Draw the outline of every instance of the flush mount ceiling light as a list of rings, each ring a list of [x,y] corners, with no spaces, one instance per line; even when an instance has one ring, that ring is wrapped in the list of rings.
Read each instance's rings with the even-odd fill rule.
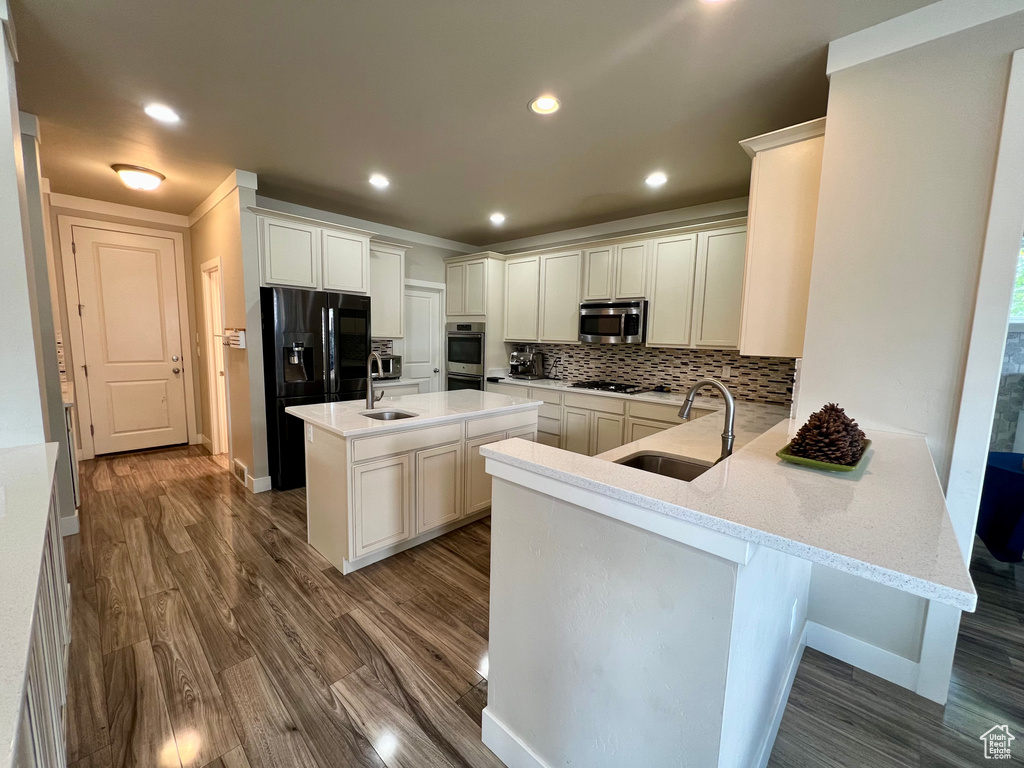
[[[140,166],[121,164],[115,164],[110,167],[116,172],[125,186],[136,190],[151,191],[156,189],[165,180],[165,176],[155,171]]]
[[[656,188],[663,186],[667,181],[667,177],[665,173],[658,171],[652,173],[646,178],[645,182],[649,187]]]
[[[505,222],[506,218],[505,214],[498,212],[494,212],[496,213],[491,214],[489,218],[492,224],[499,226]]]
[[[156,120],[166,123],[176,123],[180,121],[180,117],[173,109],[166,105],[158,103],[153,103],[145,106],[144,110],[147,115]]]
[[[547,115],[556,112],[560,107],[560,102],[554,95],[546,94],[535,98],[529,105],[530,110],[541,115]]]
[[[379,173],[375,173],[370,176],[369,181],[370,184],[379,189],[386,189],[390,184],[389,178]]]

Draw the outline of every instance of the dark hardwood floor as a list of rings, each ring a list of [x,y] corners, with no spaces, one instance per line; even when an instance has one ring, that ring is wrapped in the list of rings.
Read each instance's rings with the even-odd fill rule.
[[[249,494],[229,476],[225,460],[189,447],[84,462],[81,533],[65,539],[72,594],[72,634],[67,715],[69,764],[75,768],[138,766],[142,768],[330,768],[334,766],[501,766],[480,740],[480,713],[486,703],[488,592],[490,531],[487,519],[345,577],[305,544],[304,492]],[[979,736],[994,724],[1005,724],[1024,738],[1024,569],[993,562],[981,548],[972,569],[980,597],[979,612],[963,617],[950,702],[945,708],[813,651],[805,654],[771,760],[771,766],[974,766],[984,764]]]

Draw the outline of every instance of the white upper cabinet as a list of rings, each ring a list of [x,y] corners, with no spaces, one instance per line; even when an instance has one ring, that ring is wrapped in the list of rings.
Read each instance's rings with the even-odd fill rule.
[[[641,298],[646,297],[646,283],[648,242],[642,242],[622,244],[615,247],[616,254],[615,261],[616,267],[615,278],[614,299]]]
[[[693,302],[693,291],[696,269],[697,234],[690,233],[676,236],[657,239],[652,242],[651,271],[651,292],[648,313],[647,346],[683,347],[690,346]]]
[[[582,253],[583,273],[581,301],[594,301],[643,298],[647,296],[648,241],[620,244],[585,249]]]
[[[480,258],[446,265],[446,315],[451,316],[482,316],[488,313],[488,258]]]
[[[613,245],[597,248],[583,250],[583,268],[582,301],[593,301],[610,300],[612,296],[613,280],[615,272],[613,264]]]
[[[825,122],[823,118],[741,142],[745,150],[753,157],[751,177],[742,318],[739,346],[742,355],[802,357],[824,140]]]
[[[371,337],[376,338],[400,338],[404,336],[404,313],[405,247],[387,243],[370,242],[369,277],[371,304]]]
[[[324,229],[322,233],[321,247],[322,257],[322,286],[323,290],[359,293],[369,293],[369,238],[336,230]]]
[[[269,284],[319,289],[319,233],[316,227],[294,221],[260,218],[260,225],[263,277],[264,282]]]
[[[252,208],[258,215],[261,279],[262,285],[276,285],[365,294],[369,291],[369,245],[372,232],[340,227],[301,217],[288,215],[265,209]]]
[[[744,261],[746,245],[746,227],[740,226],[699,234],[694,298],[692,340],[695,346],[722,348],[734,348],[738,346],[740,324]]]
[[[543,255],[541,261],[539,341],[555,343],[578,342],[578,333],[580,291],[581,251],[575,251]]]
[[[506,261],[505,302],[505,341],[538,341],[540,280],[540,256],[533,256]],[[576,291],[578,296],[578,285]]]
[[[446,315],[451,316],[465,315],[466,286],[465,282],[466,264],[462,263],[446,264]]]

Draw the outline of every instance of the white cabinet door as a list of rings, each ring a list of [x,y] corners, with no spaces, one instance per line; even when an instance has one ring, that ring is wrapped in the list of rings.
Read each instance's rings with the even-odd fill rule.
[[[583,277],[581,301],[591,301],[608,300],[612,299],[613,267],[613,245],[599,248],[583,250]]]
[[[375,384],[375,391],[383,391],[384,392],[383,399],[398,397],[405,395],[420,394],[420,386],[417,384],[410,384],[408,385],[403,385],[387,387],[382,387],[378,390]]]
[[[681,347],[690,345],[697,242],[697,234],[686,234],[677,236],[657,239],[652,244],[651,269],[651,285],[649,309],[647,346]]]
[[[454,443],[416,452],[416,534],[422,533],[458,519],[462,516],[462,481],[463,451],[461,443]]]
[[[371,243],[370,252],[371,335],[375,338],[401,338],[404,334],[404,293],[405,271],[404,263],[405,253],[404,249],[378,246]]]
[[[540,257],[535,256],[506,262],[505,319],[505,341],[538,341],[538,331],[540,279]]]
[[[485,315],[487,311],[487,259],[465,263],[464,293],[465,297],[464,311],[465,315]]]
[[[413,524],[412,505],[412,457],[407,454],[397,456],[352,466],[352,486],[354,517],[353,559],[389,545],[395,544],[411,537]]]
[[[537,437],[537,431],[535,427],[529,426],[510,430],[505,434],[506,439],[517,438],[535,442]]]
[[[584,409],[567,406],[563,408],[563,425],[562,446],[564,450],[589,455],[591,446],[591,411]]]
[[[596,455],[623,445],[624,417],[600,412],[591,412],[591,438],[590,455]]]
[[[322,233],[321,245],[322,261],[322,290],[364,293],[369,292],[369,239],[358,235],[324,229]]]
[[[626,434],[624,442],[632,442],[658,433],[668,428],[677,425],[671,423],[628,417],[626,424]]]
[[[696,288],[694,292],[693,323],[693,341],[694,345],[720,348],[734,348],[738,346],[739,340],[743,276],[746,245],[746,228],[741,226],[698,234],[698,247]]]
[[[541,303],[539,340],[543,342],[558,343],[574,342],[578,341],[581,251],[544,255],[541,262]]]
[[[465,315],[465,301],[466,297],[465,290],[466,285],[465,278],[466,267],[464,263],[446,265],[446,315]]]
[[[614,295],[615,299],[636,298],[644,298],[646,294],[646,283],[648,243],[646,242],[629,243],[616,246],[616,269]]]
[[[505,433],[500,433],[466,440],[466,491],[465,514],[470,515],[489,507],[491,503],[491,479],[485,468],[485,458],[480,455],[480,448],[484,445],[505,439]]]
[[[261,217],[261,239],[263,274],[263,281],[268,284],[310,288],[319,288],[319,230],[315,227],[296,222]]]

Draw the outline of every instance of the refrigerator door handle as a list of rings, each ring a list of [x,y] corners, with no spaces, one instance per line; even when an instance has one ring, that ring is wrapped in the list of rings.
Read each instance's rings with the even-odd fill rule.
[[[333,395],[337,393],[337,357],[335,323],[335,308],[327,308],[327,333],[326,343],[328,351],[328,356],[325,361],[328,366],[328,393]]]

